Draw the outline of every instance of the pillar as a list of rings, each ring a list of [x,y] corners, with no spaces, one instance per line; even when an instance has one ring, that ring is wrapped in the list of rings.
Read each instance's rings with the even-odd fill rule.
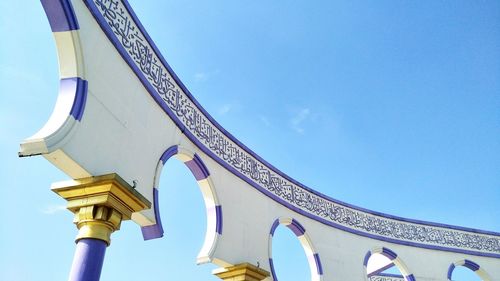
[[[236,265],[224,268],[217,269],[213,271],[213,274],[225,281],[260,281],[270,276],[269,272],[253,265],[249,263],[242,263]]]
[[[75,214],[74,221],[79,231],[76,240],[76,250],[70,273],[69,281],[99,281],[106,249],[111,244],[111,235],[114,231],[119,230],[121,222],[131,218],[131,214],[151,207],[151,203],[115,173],[101,176],[85,178],[71,181],[56,183],[52,185],[52,190],[68,201],[67,208]]]

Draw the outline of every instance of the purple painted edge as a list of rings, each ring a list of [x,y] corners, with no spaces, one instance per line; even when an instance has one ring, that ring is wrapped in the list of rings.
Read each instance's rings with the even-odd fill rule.
[[[466,254],[496,258],[500,258],[500,254],[487,253],[476,251],[438,246],[431,245],[395,239],[373,234],[367,233],[340,225],[304,211],[290,204],[261,187],[232,167],[227,164],[211,151],[198,141],[192,133],[185,129],[185,127],[170,109],[166,106],[141,72],[130,58],[117,39],[102,16],[93,3],[88,0],[83,0],[98,23],[122,57],[132,69],[156,102],[174,122],[185,135],[200,149],[225,168],[267,196],[290,209],[296,212],[326,225],[358,235],[382,241],[421,248],[453,252]],[[476,233],[496,236],[500,236],[500,233],[463,227],[404,218],[366,209],[334,199],[311,189],[291,179],[255,154],[248,149],[247,152],[251,154],[279,174],[290,180],[294,183],[308,191],[335,203],[367,213],[396,220],[418,224],[458,230]],[[158,50],[138,20],[127,1],[123,0],[123,2],[152,47],[156,50]],[[170,67],[166,63],[160,53],[156,52],[158,56],[170,72]],[[227,137],[239,144],[241,143],[234,138],[230,134],[226,134]],[[170,73],[174,79],[178,79],[174,72]],[[206,112],[201,106],[200,107],[201,112]],[[206,117],[211,119],[211,116],[207,114]],[[180,86],[183,84],[176,80]],[[214,125],[219,126],[218,123],[214,122]],[[223,132],[227,132],[223,129],[219,128]],[[190,92],[185,92],[189,96]],[[241,148],[246,148],[242,144]]]
[[[306,230],[305,229],[297,220],[293,219],[292,220],[291,224],[287,225],[286,226],[293,231],[296,236],[300,236],[304,235]]]
[[[202,172],[205,176],[205,178],[209,176],[210,174],[208,169],[199,155],[195,153],[194,156],[193,160],[196,162],[202,171]]]
[[[215,208],[216,212],[216,232],[221,235],[222,235],[223,224],[222,207],[221,205],[217,205]]]
[[[403,278],[404,278],[404,276],[399,274],[385,273],[379,273],[381,274],[377,274],[377,276],[388,277]]]
[[[301,232],[303,231],[295,225],[291,224],[285,226],[288,228],[298,237],[298,236],[302,236],[304,233],[305,232]]]
[[[411,275],[408,275],[404,277],[405,279],[405,281],[416,281],[416,279],[413,274],[409,274]]]
[[[278,279],[277,279],[274,267],[273,259],[271,258],[269,258],[269,262],[271,271],[271,275],[272,275],[274,281],[278,281]]]
[[[88,88],[88,82],[78,77],[71,78],[65,78],[60,80],[60,89],[63,91],[75,91],[75,96],[71,110],[70,115],[74,117],[77,121],[81,121],[84,111],[86,103],[87,94]]]
[[[480,269],[480,266],[476,263],[470,260],[466,259],[464,260],[464,264],[463,266],[468,268],[469,269],[473,271],[476,271]]]
[[[363,262],[363,264],[366,268],[367,266],[367,264],[372,254],[371,251],[368,251],[365,256]]]
[[[192,160],[190,160],[183,163],[189,168],[189,169],[192,173],[196,179],[197,181],[205,179],[207,177],[203,172],[201,168],[196,162],[193,158]]]
[[[141,230],[144,240],[148,240],[155,239],[163,237],[164,232],[161,221],[161,217],[159,209],[159,188],[153,188],[154,213],[155,217],[156,224],[148,226],[141,227]],[[160,158],[160,161],[164,164],[171,157],[178,153],[178,146],[175,145],[170,147],[164,152]]]
[[[270,231],[270,235],[273,236],[276,229],[280,224],[279,219],[276,219],[273,223]]]
[[[202,180],[207,178],[210,174],[208,170],[203,162],[200,157],[196,154],[195,154],[192,160],[191,160],[184,162],[185,164],[191,171],[197,180]]]
[[[167,160],[178,153],[178,147],[179,146],[176,145],[172,146],[165,151],[160,158],[160,161],[163,163],[161,164],[165,164]]]
[[[162,226],[160,213],[159,210],[159,197],[158,192],[160,191],[156,188],[153,188],[154,213],[155,215],[156,224],[148,226],[141,227],[141,230],[143,237],[144,240],[148,240],[155,239],[163,237],[164,231]]]
[[[388,269],[393,267],[394,265],[394,263],[391,263],[387,265],[380,268],[373,272],[369,274],[367,274],[368,277],[375,276],[373,275],[378,275],[382,274],[382,272]]]
[[[448,270],[447,275],[448,280],[451,280],[452,274],[455,268],[455,266],[453,263],[449,266]]]
[[[75,30],[79,29],[79,25],[72,6],[71,1],[67,0],[41,0],[41,3],[50,24],[52,32],[57,32]]]
[[[382,253],[380,254],[382,254],[391,260],[391,261],[397,258],[397,254],[393,251],[385,247],[382,248]]]
[[[318,253],[315,253],[314,256],[314,258],[317,270],[317,274],[322,275],[323,275],[323,270],[320,258]]]

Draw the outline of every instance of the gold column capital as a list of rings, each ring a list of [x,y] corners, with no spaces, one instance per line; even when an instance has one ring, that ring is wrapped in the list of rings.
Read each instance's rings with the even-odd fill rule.
[[[249,263],[241,263],[236,265],[224,268],[220,268],[213,271],[212,273],[221,279],[225,281],[260,281],[270,276],[269,272],[265,270],[253,265]]]
[[[76,241],[85,238],[91,238],[103,240],[109,245],[111,233],[119,229],[122,220],[130,220],[132,213],[147,209],[151,207],[151,203],[120,177],[116,174],[109,174],[101,176],[91,177],[62,182],[54,183],[50,189],[68,201],[67,208],[75,214],[74,222],[77,226],[79,230]]]

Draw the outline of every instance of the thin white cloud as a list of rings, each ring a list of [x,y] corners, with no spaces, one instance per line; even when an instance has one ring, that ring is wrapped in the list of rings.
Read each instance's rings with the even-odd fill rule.
[[[42,211],[43,214],[52,215],[61,211],[66,210],[66,204],[62,204],[64,205],[50,205],[44,208]]]
[[[196,82],[204,82],[208,80],[209,76],[209,74],[204,72],[199,72],[194,75],[195,81]]]
[[[305,131],[302,125],[304,121],[305,121],[309,118],[311,113],[309,108],[304,108],[302,109],[301,109],[293,116],[289,119],[290,126],[294,131],[302,135]]]
[[[224,115],[228,113],[230,110],[231,112],[232,106],[233,108],[232,104],[225,104],[218,109],[218,114],[220,115]]]
[[[259,119],[266,127],[270,127],[271,126],[271,122],[269,120],[266,116],[261,115],[260,114]]]
[[[195,83],[196,82],[205,82],[209,80],[212,76],[217,74],[221,71],[217,70],[213,70],[215,71],[205,72],[198,72],[194,74]]]

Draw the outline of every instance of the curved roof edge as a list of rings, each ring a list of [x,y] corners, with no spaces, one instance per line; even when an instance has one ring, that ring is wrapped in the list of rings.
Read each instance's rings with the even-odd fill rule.
[[[223,128],[197,101],[171,68],[135,14],[127,0],[116,1],[116,5],[104,6],[100,0],[83,0],[104,32],[156,102],[192,142],[205,153],[234,174],[275,201],[305,216],[330,226],[363,236],[394,243],[413,246],[489,257],[500,258],[500,233],[464,227],[405,218],[366,209],[337,200],[312,189],[293,179],[263,159]],[[113,31],[122,24],[109,16],[110,12],[119,13],[122,18],[128,18],[126,22],[130,25],[127,33]],[[123,45],[123,38],[131,45],[139,39],[141,50],[136,53]]]

